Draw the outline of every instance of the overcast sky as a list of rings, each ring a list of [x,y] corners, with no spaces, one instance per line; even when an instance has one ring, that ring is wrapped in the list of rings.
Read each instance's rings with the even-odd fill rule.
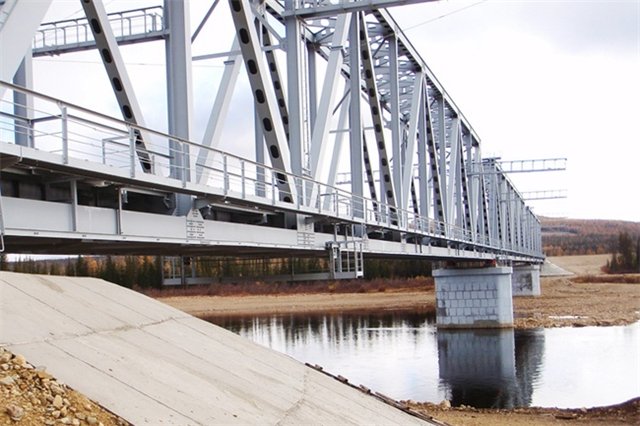
[[[392,12],[424,59],[462,110],[482,139],[483,155],[498,155],[505,159],[568,157],[568,171],[510,175],[521,191],[567,189],[569,198],[565,200],[546,200],[533,203],[536,213],[581,218],[619,219],[640,221],[640,137],[635,130],[640,120],[640,0],[578,1],[447,1],[395,8]]]
[[[458,0],[436,2],[393,8],[391,12],[426,62],[481,137],[483,156],[498,156],[505,160],[568,157],[568,171],[510,175],[519,191],[567,189],[569,199],[532,202],[536,214],[580,218],[615,219],[640,221],[640,138],[636,130],[640,116],[640,0],[572,1],[474,1]],[[117,110],[96,51],[36,60],[36,87],[51,75],[61,76],[72,66],[75,94],[62,84],[46,85],[48,93],[108,112]],[[128,46],[122,49],[144,110],[164,107],[164,49],[161,43],[150,43],[143,49]],[[221,66],[200,61],[193,67],[196,107],[196,133],[201,134],[208,110],[197,105],[211,103],[217,86],[211,76],[220,74]],[[227,49],[233,33],[219,30],[230,23],[227,16],[216,16],[217,8],[211,23],[194,44],[194,55]],[[80,16],[78,2],[54,0],[48,20]],[[106,0],[108,11],[128,9],[150,3],[141,1]],[[194,28],[211,2],[200,0],[191,4]],[[144,112],[148,126],[162,129],[166,127],[164,115]],[[249,92],[234,100],[232,110],[242,114]],[[251,138],[251,128],[243,121],[231,131]],[[212,49],[208,46],[214,38],[222,46]],[[87,74],[83,78],[77,72],[80,68]]]

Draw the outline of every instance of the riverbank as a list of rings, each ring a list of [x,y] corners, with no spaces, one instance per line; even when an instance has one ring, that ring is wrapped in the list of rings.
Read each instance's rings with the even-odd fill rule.
[[[478,409],[471,407],[450,407],[446,404],[440,404],[405,402],[410,408],[424,415],[430,416],[451,425],[462,426],[518,426],[539,425],[578,424],[582,426],[635,425],[640,424],[640,397],[620,404],[604,407],[571,409],[541,408],[537,407],[509,409]]]
[[[162,296],[163,293],[153,295],[159,300],[183,311],[202,318],[233,316],[259,316],[283,314],[326,313],[369,311],[405,311],[434,313],[436,304],[434,283],[430,278],[413,279],[406,285],[399,281],[377,281],[372,284],[332,283],[313,286],[313,292],[307,292],[300,286],[286,294],[251,294],[246,283],[241,289],[243,294],[213,295],[202,294]],[[543,277],[541,281],[542,295],[537,297],[514,297],[514,326],[518,329],[549,327],[626,325],[640,320],[640,274],[613,276],[601,273],[595,274],[607,256],[597,255],[550,258],[551,262],[574,274],[569,276]],[[257,287],[268,288],[269,284],[259,283]],[[180,289],[169,291],[179,295]]]

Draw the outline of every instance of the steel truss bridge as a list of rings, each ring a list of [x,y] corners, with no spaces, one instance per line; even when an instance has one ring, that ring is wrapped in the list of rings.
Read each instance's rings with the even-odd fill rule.
[[[100,0],[79,0],[85,17],[43,24],[44,13],[58,1],[0,1],[0,98],[1,231],[3,247],[12,253],[215,255],[258,256],[331,256],[333,276],[360,276],[363,256],[411,256],[427,259],[520,261],[534,263],[542,261],[540,224],[497,160],[482,157],[480,138],[385,8],[413,3],[400,0],[311,1],[307,0],[214,1],[199,25],[190,23],[189,1],[171,0],[151,7],[108,14]],[[113,118],[37,91],[31,79],[32,57],[97,49],[122,115]],[[148,128],[119,46],[161,40],[165,42],[168,110],[168,132]],[[192,69],[193,60],[219,61],[222,72],[202,140],[194,140]],[[229,21],[229,46],[217,53],[192,57],[191,44],[216,14]],[[239,118],[255,128],[253,138],[236,140],[240,153],[222,151],[221,143],[230,137],[227,127]],[[244,91],[254,104],[243,118],[229,116],[232,95]],[[356,265],[340,262],[346,254]]]

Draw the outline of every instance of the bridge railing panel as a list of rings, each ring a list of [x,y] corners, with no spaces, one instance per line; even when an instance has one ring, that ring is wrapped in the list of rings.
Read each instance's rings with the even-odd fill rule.
[[[92,44],[94,40],[89,21],[84,16],[83,18],[71,19],[54,22],[43,23],[37,31],[34,38],[32,47],[35,53],[56,47],[61,48],[67,48],[84,44]],[[117,12],[108,15],[115,37],[121,39],[153,33],[162,32],[164,27],[163,18],[163,9],[160,5],[151,7]]]

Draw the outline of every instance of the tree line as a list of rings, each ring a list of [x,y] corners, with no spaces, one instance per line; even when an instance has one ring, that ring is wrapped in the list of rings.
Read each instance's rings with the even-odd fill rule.
[[[162,257],[158,256],[79,256],[71,258],[59,259],[36,260],[28,257],[9,262],[4,253],[0,258],[0,269],[16,272],[36,274],[74,276],[97,277],[131,288],[137,287],[141,288],[158,287],[162,286]]]
[[[627,233],[625,232],[619,234],[617,248],[613,251],[611,259],[607,261],[606,270],[611,273],[621,273],[640,272],[640,236],[633,237]]]
[[[619,234],[624,233],[631,235],[640,235],[640,222],[605,220],[573,219],[541,217],[543,251],[548,256],[578,255],[591,254],[610,254],[616,250],[619,242]]]
[[[0,258],[0,270],[36,274],[96,277],[130,288],[158,288],[162,287],[164,277],[180,277],[182,266],[186,276],[209,277],[212,283],[219,282],[223,279],[233,281],[260,279],[271,276],[288,276],[294,274],[325,272],[329,271],[329,261],[324,257],[249,258],[223,257],[187,257],[183,258],[155,256],[81,256],[59,259],[38,260],[28,257],[21,257],[13,261],[8,261],[5,253]],[[431,275],[431,262],[423,260],[364,258],[365,279],[388,278],[411,278]]]

